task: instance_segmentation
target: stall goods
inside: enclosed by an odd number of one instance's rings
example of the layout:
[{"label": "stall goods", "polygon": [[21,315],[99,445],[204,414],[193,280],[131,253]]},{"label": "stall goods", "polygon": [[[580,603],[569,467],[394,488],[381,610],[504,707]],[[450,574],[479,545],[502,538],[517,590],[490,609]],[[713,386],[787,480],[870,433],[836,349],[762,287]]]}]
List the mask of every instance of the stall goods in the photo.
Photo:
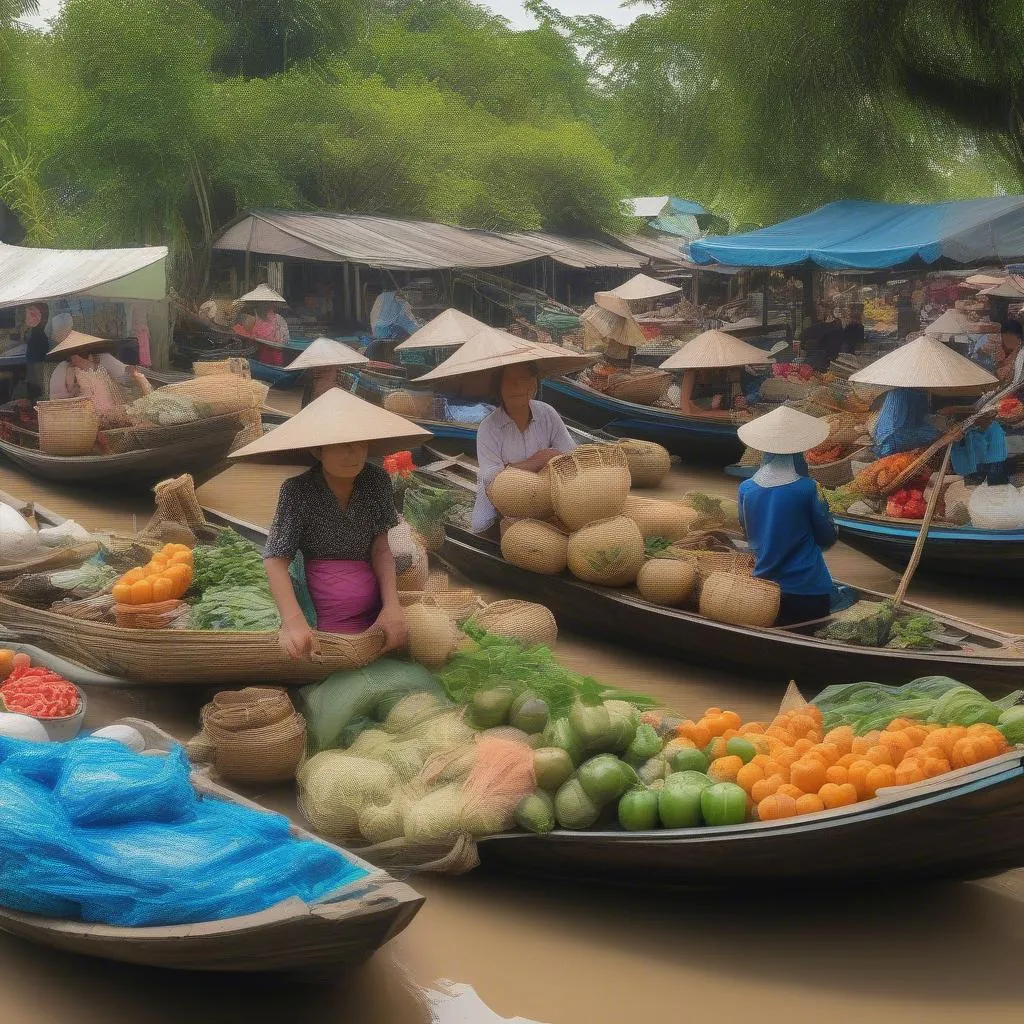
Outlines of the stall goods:
[{"label": "stall goods", "polygon": [[510,525],[501,538],[501,552],[506,561],[523,569],[543,575],[556,575],[565,570],[568,563],[568,535],[553,524],[524,518]]},{"label": "stall goods", "polygon": [[629,468],[632,486],[646,488],[659,487],[671,469],[671,458],[668,451],[664,446],[652,442],[632,439],[624,439],[618,443],[626,455]]},{"label": "stall goods", "polygon": [[626,501],[630,485],[629,465],[624,451],[616,445],[582,445],[568,453],[557,457],[549,463],[552,505],[560,520],[572,531],[579,530],[591,523],[619,515]]},{"label": "stall goods", "polygon": [[167,544],[156,553],[146,565],[127,571],[115,584],[111,592],[114,599],[119,605],[145,605],[181,599],[192,584],[194,557],[191,548],[182,544]]},{"label": "stall goods", "polygon": [[4,680],[0,685],[0,711],[22,714],[38,719],[64,718],[75,714],[81,708],[81,699],[78,688],[58,674],[43,666],[33,666],[27,655],[14,653],[8,650],[0,650],[0,679]]},{"label": "stall goods", "polygon": [[644,560],[645,549],[643,535],[634,520],[621,515],[588,524],[571,535],[568,542],[567,555],[568,569],[578,578],[589,583],[611,587],[624,586],[634,583]]}]

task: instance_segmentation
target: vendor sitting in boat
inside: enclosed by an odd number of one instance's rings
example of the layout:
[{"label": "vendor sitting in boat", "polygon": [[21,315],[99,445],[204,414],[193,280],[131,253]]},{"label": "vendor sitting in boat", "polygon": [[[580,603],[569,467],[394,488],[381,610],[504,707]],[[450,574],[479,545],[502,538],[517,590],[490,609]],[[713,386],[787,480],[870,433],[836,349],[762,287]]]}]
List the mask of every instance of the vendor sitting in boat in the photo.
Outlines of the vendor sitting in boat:
[{"label": "vendor sitting in boat", "polygon": [[49,387],[49,398],[53,400],[79,397],[83,394],[79,374],[86,371],[104,370],[113,381],[129,385],[134,384],[146,393],[151,390],[150,384],[136,367],[129,367],[114,357],[110,351],[116,344],[112,341],[72,331],[46,356],[50,360],[62,358],[50,376]]},{"label": "vendor sitting in boat", "polygon": [[390,478],[381,467],[367,463],[367,456],[393,453],[430,438],[428,431],[339,389],[332,389],[279,427],[231,455],[234,459],[274,452],[293,452],[314,458],[316,466],[284,482],[264,551],[267,578],[281,617],[280,645],[292,658],[309,660],[316,637],[300,605],[289,570],[294,558],[301,553],[306,582],[316,615],[316,627],[320,632],[354,634],[378,627],[385,632],[387,650],[404,646],[406,635],[405,616],[398,599],[395,561],[388,543],[388,531],[399,523]]},{"label": "vendor sitting in boat", "polygon": [[998,348],[995,354],[995,374],[1002,385],[1013,383],[1019,387],[1024,386],[1024,327],[1019,320],[1011,319],[1002,322]]},{"label": "vendor sitting in boat", "polygon": [[834,545],[838,533],[828,508],[819,495],[815,481],[801,474],[795,458],[828,439],[828,423],[784,406],[741,426],[738,431],[741,442],[766,454],[760,470],[739,486],[739,518],[756,559],[754,576],[777,583],[782,593],[776,624],[781,626],[824,618],[830,614],[834,585],[821,551]]},{"label": "vendor sitting in boat", "polygon": [[345,344],[322,336],[313,342],[287,366],[288,371],[297,373],[304,382],[301,404],[302,409],[331,389],[338,386],[339,372],[342,367],[369,364],[369,358]]},{"label": "vendor sitting in boat", "polygon": [[242,296],[239,302],[250,311],[234,329],[235,333],[271,345],[258,345],[256,355],[258,361],[275,366],[284,365],[284,352],[272,345],[283,346],[291,340],[287,323],[275,308],[286,305],[286,300],[278,293],[264,284]]},{"label": "vendor sitting in boat", "polygon": [[875,456],[880,458],[899,453],[927,447],[939,437],[941,431],[930,422],[930,396],[927,390],[910,387],[894,387],[884,395],[875,425],[872,429]]},{"label": "vendor sitting in boat", "polygon": [[721,416],[728,417],[733,412],[748,411],[748,404],[742,392],[742,372],[736,368],[728,370],[688,370],[683,373],[680,383],[680,410],[684,415]]}]

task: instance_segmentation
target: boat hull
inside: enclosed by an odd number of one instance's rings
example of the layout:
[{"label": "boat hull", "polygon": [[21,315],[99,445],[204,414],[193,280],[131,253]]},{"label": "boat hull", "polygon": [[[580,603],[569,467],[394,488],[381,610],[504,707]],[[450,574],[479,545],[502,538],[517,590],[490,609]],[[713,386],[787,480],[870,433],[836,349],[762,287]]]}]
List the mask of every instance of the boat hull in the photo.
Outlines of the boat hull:
[{"label": "boat hull", "polygon": [[687,461],[724,465],[736,461],[742,453],[743,447],[738,438],[736,424],[695,417],[685,417],[667,410],[640,405],[602,394],[566,378],[562,377],[542,381],[542,398],[564,415],[590,427],[601,428],[617,436],[636,438],[661,444],[674,454]]},{"label": "boat hull", "polygon": [[969,879],[989,876],[1024,865],[1024,753],[1018,752],[921,785],[881,791],[878,798],[847,808],[803,818],[714,829],[704,828],[627,833],[620,831],[582,832],[557,831],[547,835],[509,834],[480,841],[478,847],[483,865],[576,879],[691,888],[748,887],[763,894],[765,886],[886,884],[904,880]]},{"label": "boat hull", "polygon": [[567,574],[544,576],[523,570],[503,560],[497,542],[448,524],[440,558],[452,568],[481,583],[516,593],[550,607],[559,623],[600,639],[614,639],[633,648],[706,664],[718,668],[731,667],[770,682],[774,689],[793,678],[803,687],[871,680],[898,685],[927,674],[948,674],[1000,698],[1019,684],[1024,660],[998,650],[995,633],[988,639],[993,653],[974,656],[948,651],[924,651],[866,648],[819,640],[812,636],[784,630],[743,627],[714,621],[689,611],[653,605],[626,591],[588,585]]}]

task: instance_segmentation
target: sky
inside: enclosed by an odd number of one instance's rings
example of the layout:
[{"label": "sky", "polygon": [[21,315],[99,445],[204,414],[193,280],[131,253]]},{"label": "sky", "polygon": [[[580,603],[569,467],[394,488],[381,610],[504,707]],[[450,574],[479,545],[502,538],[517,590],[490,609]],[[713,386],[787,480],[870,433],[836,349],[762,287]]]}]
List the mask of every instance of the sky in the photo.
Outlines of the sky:
[{"label": "sky", "polygon": [[[638,12],[637,8],[622,8],[617,0],[558,0],[551,5],[568,15],[599,14],[618,24],[627,24],[635,18]],[[513,26],[520,29],[533,27],[535,23],[531,16],[525,12],[519,0],[478,0],[483,5],[506,18]],[[29,24],[41,26],[46,19],[54,16],[60,8],[61,0],[39,0],[40,15],[26,20]]]}]

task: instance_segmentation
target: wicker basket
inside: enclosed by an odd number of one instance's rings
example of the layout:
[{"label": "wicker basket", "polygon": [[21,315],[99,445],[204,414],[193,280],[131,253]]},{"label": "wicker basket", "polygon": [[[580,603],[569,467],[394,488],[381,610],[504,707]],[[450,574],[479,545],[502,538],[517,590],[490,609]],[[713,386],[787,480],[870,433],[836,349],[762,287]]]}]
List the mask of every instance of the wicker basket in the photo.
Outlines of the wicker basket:
[{"label": "wicker basket", "polygon": [[239,412],[249,409],[262,409],[269,392],[269,386],[256,380],[247,380],[234,374],[227,373],[200,377],[167,385],[160,389],[161,393],[186,399],[192,402],[198,411],[207,417]]},{"label": "wicker basket", "polygon": [[661,484],[671,468],[670,454],[662,445],[646,441],[631,439],[626,439],[618,443],[626,456],[633,487],[656,487]]},{"label": "wicker basket", "polygon": [[566,569],[568,556],[568,536],[552,524],[534,520],[524,519],[511,524],[502,535],[501,542],[502,555],[507,562],[528,571],[546,575],[557,575]]},{"label": "wicker basket", "polygon": [[700,599],[700,614],[717,621],[741,626],[768,627],[774,624],[779,612],[781,593],[780,588],[773,582],[727,572],[712,572],[702,584]]},{"label": "wicker basket", "polygon": [[639,528],[634,521],[624,516],[616,516],[592,523],[572,534],[568,542],[567,561],[570,571],[578,578],[586,582],[606,586],[625,586],[634,583],[644,560],[644,540]]},{"label": "wicker basket", "polygon": [[270,725],[288,718],[295,710],[287,691],[281,688],[261,687],[246,687],[241,690],[219,691],[208,706],[210,713],[216,712],[218,727],[234,732]]},{"label": "wicker basket", "polygon": [[553,614],[545,606],[535,603],[517,600],[500,600],[487,605],[472,617],[472,623],[488,632],[516,640],[528,648],[540,645],[552,647],[557,639],[557,625]]},{"label": "wicker basket", "polygon": [[237,357],[232,357],[227,359],[215,361],[203,361],[193,362],[192,369],[194,376],[199,377],[214,375],[232,374],[247,379],[251,379],[251,369],[248,359]]},{"label": "wicker basket", "polygon": [[621,400],[644,405],[653,405],[664,396],[671,382],[671,374],[666,371],[651,368],[647,369],[637,367],[629,373],[614,373],[608,379],[605,385],[605,393]]},{"label": "wicker basket", "polygon": [[43,453],[56,456],[79,456],[89,454],[95,447],[99,425],[99,419],[92,403],[87,397],[49,401],[41,401],[36,404],[39,426],[39,448]]},{"label": "wicker basket", "polygon": [[755,563],[753,556],[735,551],[715,551],[676,547],[671,547],[660,553],[659,558],[677,559],[691,564],[697,573],[698,580],[702,585],[712,573],[723,572],[739,575],[752,575]]},{"label": "wicker basket", "polygon": [[868,448],[861,448],[853,451],[845,458],[829,463],[814,466],[808,465],[809,476],[826,488],[832,489],[850,482],[854,478],[853,462],[862,458],[868,452]]},{"label": "wicker basket", "polygon": [[674,559],[658,558],[647,561],[642,567],[637,578],[637,588],[644,599],[658,605],[677,606],[686,601],[694,590],[697,583],[697,573],[695,567],[690,563]]},{"label": "wicker basket", "polygon": [[[223,713],[215,707],[203,717],[203,731],[214,747],[213,763],[219,775],[234,781],[249,783],[274,783],[290,781],[294,778],[305,749],[306,729],[304,717],[293,711],[287,717],[263,726],[243,729],[227,728],[222,724]],[[237,717],[233,709],[228,716],[229,723],[234,724]]]},{"label": "wicker basket", "polygon": [[468,638],[456,626],[450,614],[445,609],[424,603],[417,603],[406,608],[406,619],[408,631],[408,648],[410,657],[415,661],[431,669],[442,667]]},{"label": "wicker basket", "polygon": [[866,428],[861,418],[852,413],[846,412],[831,413],[824,417],[830,428],[827,442],[833,444],[855,444],[866,432]]},{"label": "wicker basket", "polygon": [[747,445],[738,463],[739,466],[747,468],[756,468],[761,466],[765,454],[748,446]]},{"label": "wicker basket", "polygon": [[395,391],[385,395],[383,402],[383,409],[399,415],[409,417],[428,418],[432,415],[434,398],[432,394],[406,391]]},{"label": "wicker basket", "polygon": [[553,459],[550,463],[552,505],[555,512],[570,530],[578,530],[592,522],[620,515],[630,489],[630,473],[626,455],[619,445],[594,445],[581,445],[568,453]]},{"label": "wicker basket", "polygon": [[659,537],[669,541],[679,540],[687,534],[691,526],[699,517],[693,509],[674,502],[646,498],[629,494],[621,513],[635,522],[644,538]]},{"label": "wicker basket", "polygon": [[512,518],[544,519],[552,515],[550,474],[547,467],[536,473],[508,467],[496,475],[488,490],[488,496],[495,507],[502,516]]}]

